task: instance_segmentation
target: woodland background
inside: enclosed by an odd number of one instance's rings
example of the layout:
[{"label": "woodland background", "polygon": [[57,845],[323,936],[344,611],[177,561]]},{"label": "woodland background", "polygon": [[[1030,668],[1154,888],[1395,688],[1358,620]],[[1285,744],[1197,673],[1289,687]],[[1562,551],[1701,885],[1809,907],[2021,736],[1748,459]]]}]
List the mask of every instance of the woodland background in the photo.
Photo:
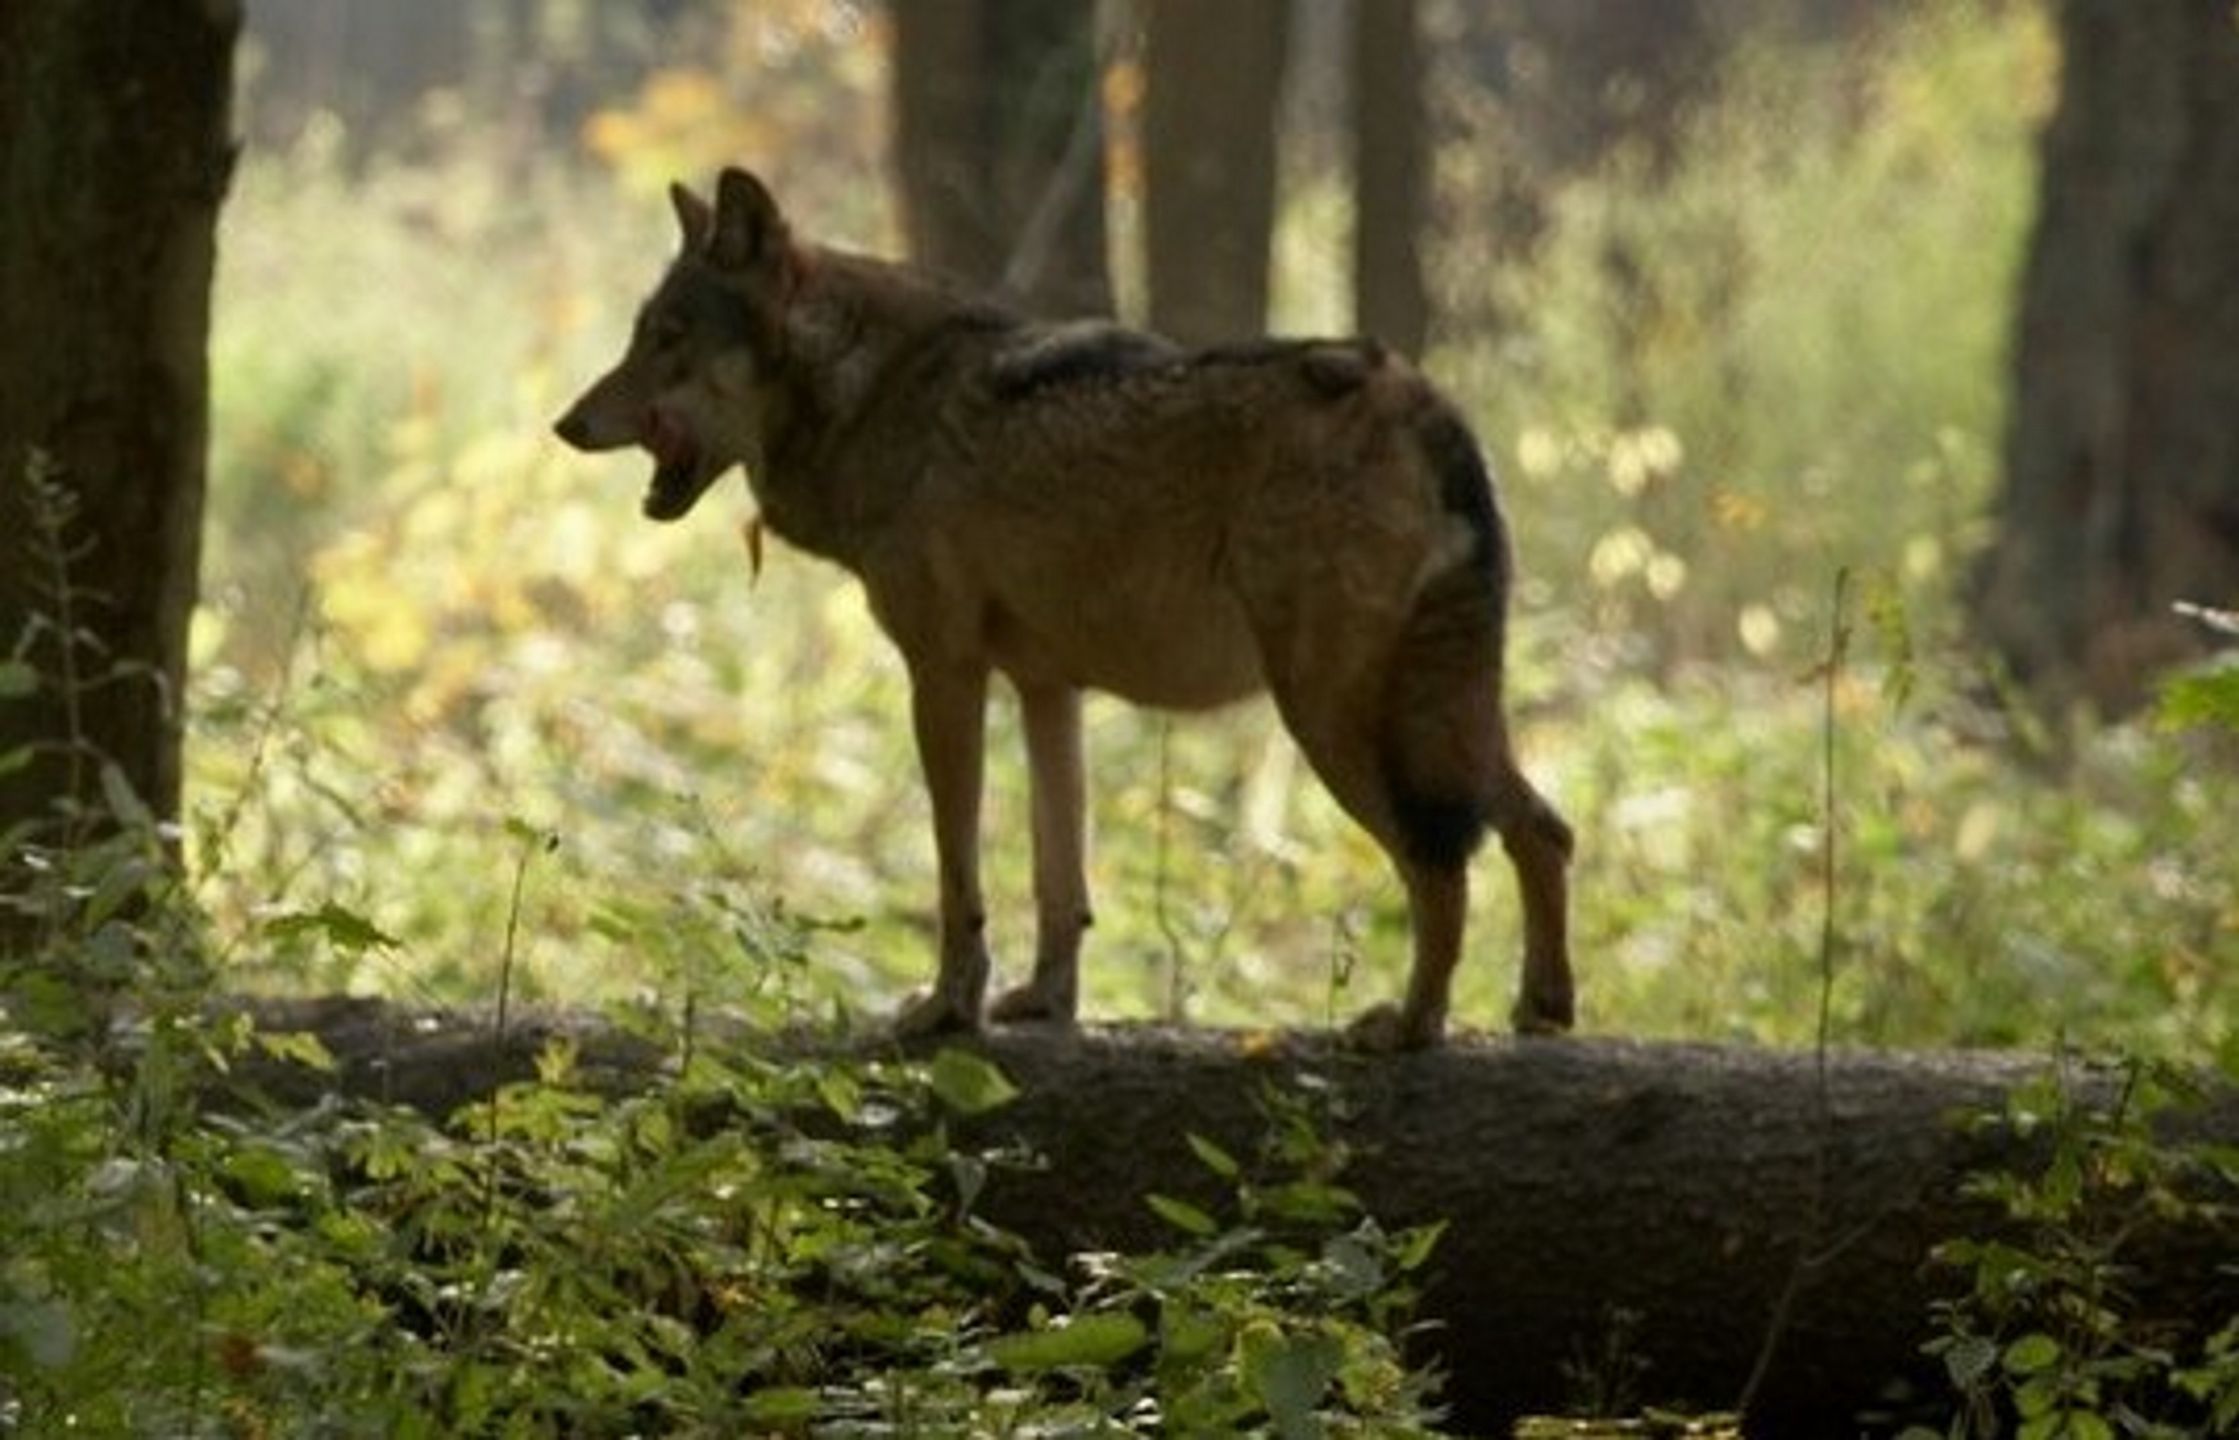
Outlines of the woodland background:
[{"label": "woodland background", "polygon": [[[2239,26],[2225,4],[1724,2],[1107,4],[272,0],[247,10],[230,117],[180,122],[204,160],[74,172],[51,157],[154,112],[163,87],[78,85],[63,61],[178,75],[187,46],[65,44],[69,7],[38,1],[1,19],[0,180],[0,462],[9,468],[0,699],[7,1173],[0,1422],[288,1434],[289,1395],[320,1394],[375,1433],[408,1413],[435,1433],[616,1433],[721,1424],[741,1373],[770,1375],[768,1426],[810,1425],[812,1390],[907,1433],[891,1391],[734,1356],[703,1392],[606,1394],[474,1305],[510,1274],[542,1285],[584,1242],[535,1229],[585,1153],[563,1045],[519,1120],[422,1134],[391,1114],[348,1140],[226,1128],[185,1096],[255,1047],[204,996],[374,995],[421,1008],[547,1001],[637,1017],[694,1077],[699,1017],[865,1028],[927,975],[934,881],[900,669],[842,576],[773,546],[756,573],[738,539],[750,502],[729,483],[681,528],[638,519],[638,463],[568,454],[547,425],[614,353],[674,242],[663,186],[747,163],[816,240],[932,259],[1065,311],[1101,305],[1183,336],[1374,329],[1422,355],[1494,455],[1522,566],[1509,662],[1524,761],[1580,832],[1574,927],[1587,1035],[1773,1047],[2085,1049],[2157,1077],[2239,1075],[2239,709],[2225,621],[2239,587]],[[1083,977],[1093,1019],[1318,1029],[1397,988],[1406,944],[1403,897],[1258,706],[1177,722],[1097,701],[1087,710],[1098,910]],[[2168,1434],[2239,1406],[2239,1329],[2047,1322],[1987,1306],[1920,1316],[1955,1395],[1935,1434],[2115,1414],[2119,1380],[2085,1364],[2159,1346]],[[159,202],[180,177],[216,226],[206,419],[84,459],[118,392],[40,409],[77,321],[151,268],[123,196]],[[977,1108],[1008,1087],[957,1059],[939,1084],[880,1069],[726,1070],[729,1101],[789,1135],[794,1105]],[[1225,1424],[1293,1434],[1261,1323],[1371,1349],[1401,1305],[1314,1330],[1293,1273],[1228,1316]],[[2057,1084],[2022,1109],[2119,1202],[2198,1197],[2125,1103],[2086,1115]],[[866,1246],[954,1202],[956,1167],[860,1139],[790,1190],[730,1150],[773,1216],[876,1174],[909,1203],[819,1247]],[[988,890],[998,964],[1023,962],[1031,907],[1015,721],[993,715]],[[1505,1014],[1517,920],[1505,884],[1484,883],[1454,1009],[1465,1028]],[[1060,1396],[1113,1424],[1140,1397],[1122,1345],[1053,1361],[1099,1375]],[[396,1318],[455,1365],[367,1380],[338,1336],[390,1334]],[[619,1296],[673,1261],[680,1293],[723,1294],[697,1239],[655,1264],[612,1233]],[[907,1351],[930,1388],[985,1429],[989,1366]],[[1333,1185],[1317,1127],[1276,1106],[1274,1160]],[[1020,1297],[940,1300],[950,1340],[1019,1321]],[[427,1287],[354,1269],[374,1244],[460,1267]],[[101,628],[149,586],[171,634],[144,649]],[[226,1268],[263,1244],[327,1287],[315,1297]],[[1315,1424],[1408,1410],[1417,1392],[1365,1382]],[[1036,1305],[1116,1316],[1158,1287],[1140,1278]],[[666,1110],[645,1164],[717,1167]],[[201,1324],[158,1344],[167,1284],[197,1294]],[[1228,1216],[1158,1211],[1190,1243],[1236,1235]],[[1583,1408],[1630,1409],[1644,1391],[1579,1380]],[[455,1230],[404,1222],[461,1185]],[[2032,1417],[2020,1392],[2055,1368],[2067,1389]],[[544,1291],[570,1325],[613,1297]],[[2054,1234],[2091,1233],[2055,1185]],[[262,1047],[325,1064],[314,1041]]]}]

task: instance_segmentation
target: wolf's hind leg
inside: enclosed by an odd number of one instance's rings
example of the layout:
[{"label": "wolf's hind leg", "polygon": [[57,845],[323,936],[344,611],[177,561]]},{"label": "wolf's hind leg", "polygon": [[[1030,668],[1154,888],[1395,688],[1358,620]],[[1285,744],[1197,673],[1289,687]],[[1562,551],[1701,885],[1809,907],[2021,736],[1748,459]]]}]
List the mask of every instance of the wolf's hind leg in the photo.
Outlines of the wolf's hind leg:
[{"label": "wolf's hind leg", "polygon": [[932,808],[939,876],[939,970],[933,991],[911,1002],[894,1022],[901,1037],[977,1028],[990,967],[985,938],[985,914],[979,876],[979,830],[984,762],[984,735],[987,676],[985,668],[914,663],[910,665],[913,727]]},{"label": "wolf's hind leg", "polygon": [[1442,1040],[1447,1016],[1452,975],[1461,955],[1467,912],[1468,876],[1465,864],[1441,864],[1394,857],[1408,894],[1414,951],[1407,991],[1400,1005],[1381,1004],[1360,1015],[1347,1030],[1350,1040],[1365,1049],[1384,1052],[1431,1047]]},{"label": "wolf's hind leg", "polygon": [[1574,1020],[1574,985],[1567,945],[1567,871],[1575,842],[1569,825],[1509,761],[1497,787],[1490,815],[1515,872],[1523,913],[1525,952],[1519,995],[1511,1016],[1515,1030],[1525,1034],[1555,1033],[1570,1030]]},{"label": "wolf's hind leg", "polygon": [[1078,996],[1077,966],[1082,934],[1092,921],[1085,875],[1085,797],[1079,693],[1062,685],[1021,686],[1021,713],[1030,766],[1034,887],[1037,905],[1037,951],[1031,980],[998,996],[989,1013],[996,1021],[1072,1023],[1076,1015]]}]

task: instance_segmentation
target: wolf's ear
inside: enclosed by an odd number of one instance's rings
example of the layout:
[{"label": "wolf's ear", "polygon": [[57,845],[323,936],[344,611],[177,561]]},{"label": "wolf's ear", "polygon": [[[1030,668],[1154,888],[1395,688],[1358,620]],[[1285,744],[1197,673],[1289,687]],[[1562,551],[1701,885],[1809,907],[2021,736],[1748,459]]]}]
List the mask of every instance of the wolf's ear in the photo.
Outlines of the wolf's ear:
[{"label": "wolf's ear", "polygon": [[707,241],[707,255],[719,268],[743,272],[768,264],[783,254],[788,241],[787,226],[770,192],[757,178],[740,168],[726,168],[719,177],[712,231]]},{"label": "wolf's ear", "polygon": [[713,227],[714,211],[707,201],[680,182],[671,182],[669,194],[680,228],[683,252],[696,252],[704,246]]}]

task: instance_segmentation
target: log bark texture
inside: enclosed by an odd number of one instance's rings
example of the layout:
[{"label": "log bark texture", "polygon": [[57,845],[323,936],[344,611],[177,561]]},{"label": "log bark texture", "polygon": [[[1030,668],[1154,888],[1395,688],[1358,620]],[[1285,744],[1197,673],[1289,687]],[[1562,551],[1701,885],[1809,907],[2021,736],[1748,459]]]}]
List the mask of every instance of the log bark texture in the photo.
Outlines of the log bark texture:
[{"label": "log bark texture", "polygon": [[[1985,1231],[1996,1219],[1960,1189],[1971,1169],[2016,1160],[2011,1141],[1952,1123],[2045,1070],[2044,1056],[1841,1052],[1829,1056],[1824,1120],[1812,1054],[1612,1040],[1478,1041],[1402,1058],[1356,1056],[1319,1037],[1247,1037],[1225,1032],[1120,1029],[1069,1035],[1017,1029],[975,1043],[1021,1087],[1020,1098],[962,1128],[963,1142],[1023,1143],[1048,1158],[1047,1168],[991,1184],[981,1209],[1046,1256],[1174,1242],[1140,1197],[1154,1190],[1220,1210],[1221,1186],[1187,1146],[1192,1132],[1248,1156],[1265,1132],[1264,1091],[1312,1076],[1334,1099],[1333,1131],[1357,1151],[1342,1180],[1387,1227],[1446,1221],[1425,1306],[1457,1433],[1500,1434],[1517,1414],[1558,1411],[1576,1395],[1564,1367],[1600,1352],[1618,1312],[1634,1314],[1630,1352],[1648,1365],[1638,1390],[1653,1401],[1731,1408],[1766,1342],[1768,1319],[1801,1254],[1808,1257],[1802,1285],[1751,1418],[1752,1433],[1787,1436],[1863,1434],[1853,1417],[1886,1401],[1892,1381],[1929,1379],[1919,1347],[1931,1333],[1931,1300],[1959,1286],[1928,1259],[1936,1241]],[[399,1014],[369,1002],[263,1007],[264,1027],[315,1029],[343,1063],[337,1076],[271,1075],[298,1102],[329,1086],[442,1111],[531,1073],[535,1053],[555,1033],[578,1040],[587,1072],[626,1087],[654,1075],[662,1059],[648,1045],[578,1016],[518,1018],[501,1048],[483,1022]],[[2195,1230],[2157,1236],[2134,1282],[2139,1303],[2163,1314],[2229,1314],[2239,1305],[2238,1236]],[[2195,1122],[2226,1142],[2239,1140],[2239,1096],[2226,1091]]]}]

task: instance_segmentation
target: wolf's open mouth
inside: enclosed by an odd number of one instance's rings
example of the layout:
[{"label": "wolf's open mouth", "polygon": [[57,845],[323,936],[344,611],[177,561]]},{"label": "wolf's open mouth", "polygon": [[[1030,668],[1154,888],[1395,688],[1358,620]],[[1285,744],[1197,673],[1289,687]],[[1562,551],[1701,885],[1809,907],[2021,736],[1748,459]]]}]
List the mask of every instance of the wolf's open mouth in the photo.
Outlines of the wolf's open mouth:
[{"label": "wolf's open mouth", "polygon": [[685,424],[659,409],[648,416],[641,441],[657,464],[641,508],[649,519],[672,522],[688,512],[715,477],[716,468],[707,464],[700,446]]}]

